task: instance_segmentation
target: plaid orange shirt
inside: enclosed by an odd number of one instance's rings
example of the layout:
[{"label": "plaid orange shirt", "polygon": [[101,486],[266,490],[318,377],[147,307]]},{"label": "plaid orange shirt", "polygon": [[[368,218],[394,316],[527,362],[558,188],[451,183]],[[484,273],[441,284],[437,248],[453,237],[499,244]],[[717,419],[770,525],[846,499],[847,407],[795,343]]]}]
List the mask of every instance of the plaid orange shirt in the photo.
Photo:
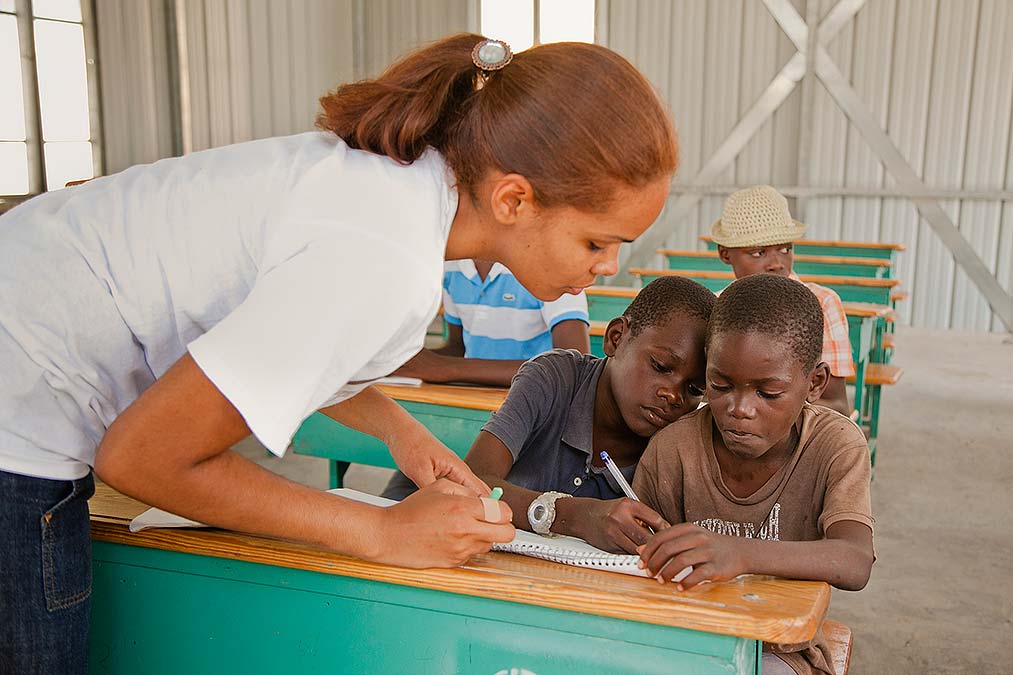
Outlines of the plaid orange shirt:
[{"label": "plaid orange shirt", "polygon": [[[824,316],[824,329],[822,359],[828,364],[831,374],[837,377],[847,377],[855,374],[855,370],[852,355],[847,318],[841,301],[836,291],[814,283],[804,283],[820,301]],[[800,281],[797,275],[792,273],[791,278]]]}]

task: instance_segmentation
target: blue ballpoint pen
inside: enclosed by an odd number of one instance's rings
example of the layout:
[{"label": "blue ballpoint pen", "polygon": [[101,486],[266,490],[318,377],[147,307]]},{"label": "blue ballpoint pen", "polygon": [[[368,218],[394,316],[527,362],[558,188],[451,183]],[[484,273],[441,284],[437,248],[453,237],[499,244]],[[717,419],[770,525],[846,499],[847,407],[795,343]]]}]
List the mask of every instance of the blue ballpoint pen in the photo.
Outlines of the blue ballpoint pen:
[{"label": "blue ballpoint pen", "polygon": [[[624,493],[627,497],[636,501],[640,501],[625,478],[622,474],[618,467],[610,457],[606,451],[601,451],[600,455],[607,469],[612,475]],[[671,579],[674,583],[680,581],[692,572],[692,566],[687,566]],[[644,524],[652,534],[656,533],[652,526]],[[660,569],[655,578],[660,578],[661,571]],[[666,567],[668,562],[662,568]]]},{"label": "blue ballpoint pen", "polygon": [[600,451],[600,457],[604,462],[605,466],[619,485],[623,492],[627,497],[636,501],[640,501],[618,467],[611,458],[606,451]]},{"label": "blue ballpoint pen", "polygon": [[[600,455],[604,463],[606,468],[612,475],[626,496],[631,499],[639,502],[639,499],[623,475],[618,467],[611,458],[606,451],[601,451]],[[656,531],[650,526],[645,523],[645,525],[653,535]]]}]

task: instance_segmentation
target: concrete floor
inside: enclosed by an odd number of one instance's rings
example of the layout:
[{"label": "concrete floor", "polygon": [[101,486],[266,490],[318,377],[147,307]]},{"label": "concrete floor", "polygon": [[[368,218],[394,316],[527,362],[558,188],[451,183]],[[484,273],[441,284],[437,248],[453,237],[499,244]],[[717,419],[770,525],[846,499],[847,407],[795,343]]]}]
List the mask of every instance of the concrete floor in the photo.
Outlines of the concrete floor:
[{"label": "concrete floor", "polygon": [[[829,616],[850,625],[856,636],[850,673],[857,675],[888,673],[1013,673],[1013,435],[1013,344],[1004,344],[1002,335],[946,332],[902,328],[898,330],[896,363],[906,368],[901,382],[884,393],[878,456],[872,495],[877,524],[876,545],[878,558],[868,588],[858,593],[835,591]],[[253,440],[243,443],[241,452],[291,479],[326,488],[327,470],[325,461],[288,454],[283,460],[268,458]],[[389,470],[353,465],[346,478],[347,486],[376,493],[385,485]]]}]

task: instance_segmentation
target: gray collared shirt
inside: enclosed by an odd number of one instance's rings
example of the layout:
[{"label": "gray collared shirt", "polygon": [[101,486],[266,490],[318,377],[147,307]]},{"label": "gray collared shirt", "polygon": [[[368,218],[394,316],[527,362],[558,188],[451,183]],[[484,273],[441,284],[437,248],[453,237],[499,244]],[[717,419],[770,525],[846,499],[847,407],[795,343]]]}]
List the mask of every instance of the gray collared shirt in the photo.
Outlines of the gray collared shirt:
[{"label": "gray collared shirt", "polygon": [[[580,497],[611,499],[623,497],[623,491],[604,467],[592,466],[594,405],[597,385],[607,360],[571,350],[555,349],[533,358],[522,365],[513,379],[507,398],[482,429],[502,441],[514,457],[514,464],[505,479],[512,484],[539,492],[558,491]],[[416,490],[416,486],[401,473],[396,473],[382,494],[385,498],[402,499]],[[632,485],[636,464],[619,469]]]},{"label": "gray collared shirt", "polygon": [[[514,464],[505,479],[510,483],[540,492],[557,491],[583,497],[612,499],[624,496],[621,489],[606,469],[592,466],[594,406],[597,384],[608,360],[569,350],[556,349],[536,357],[523,364],[514,378],[506,401],[483,428],[504,443],[514,457]],[[620,468],[628,482],[632,483],[636,465]]]}]

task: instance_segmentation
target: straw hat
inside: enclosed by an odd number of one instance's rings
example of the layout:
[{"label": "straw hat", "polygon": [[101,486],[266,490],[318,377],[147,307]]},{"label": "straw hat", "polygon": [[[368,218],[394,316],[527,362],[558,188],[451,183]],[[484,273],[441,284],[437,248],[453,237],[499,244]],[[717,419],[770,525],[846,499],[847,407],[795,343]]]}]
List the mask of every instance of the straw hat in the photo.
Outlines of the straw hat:
[{"label": "straw hat", "polygon": [[735,248],[774,245],[788,243],[802,238],[807,226],[793,219],[790,214],[786,198],[771,186],[761,185],[740,190],[730,195],[724,206],[721,218],[712,225],[712,240],[721,246]]}]

